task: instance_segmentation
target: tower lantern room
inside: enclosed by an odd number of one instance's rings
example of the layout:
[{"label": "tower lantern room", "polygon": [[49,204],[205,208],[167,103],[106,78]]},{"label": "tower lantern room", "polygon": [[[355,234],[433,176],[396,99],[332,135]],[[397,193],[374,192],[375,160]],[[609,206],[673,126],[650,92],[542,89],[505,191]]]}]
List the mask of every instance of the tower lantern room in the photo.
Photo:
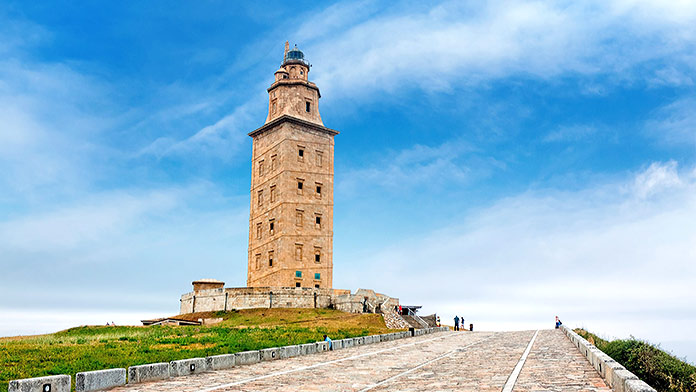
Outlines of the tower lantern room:
[{"label": "tower lantern room", "polygon": [[283,61],[280,67],[275,73],[274,83],[268,88],[269,98],[269,108],[266,123],[284,115],[287,115],[305,120],[316,124],[323,125],[318,108],[318,101],[321,95],[317,86],[308,80],[308,76],[311,66],[305,58],[303,53],[296,45],[291,50],[287,41],[286,43]]}]

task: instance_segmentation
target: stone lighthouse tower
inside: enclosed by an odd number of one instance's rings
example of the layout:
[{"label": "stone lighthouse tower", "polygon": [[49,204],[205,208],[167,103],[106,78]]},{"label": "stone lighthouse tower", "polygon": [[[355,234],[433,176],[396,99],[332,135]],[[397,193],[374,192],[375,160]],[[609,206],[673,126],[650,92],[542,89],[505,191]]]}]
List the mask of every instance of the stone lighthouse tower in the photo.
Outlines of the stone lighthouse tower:
[{"label": "stone lighthouse tower", "polygon": [[267,89],[269,96],[268,115],[264,125],[249,134],[253,139],[247,287],[309,287],[332,288],[333,206],[333,179],[334,137],[338,132],[324,126],[318,108],[320,93],[318,87],[307,78],[311,67],[297,46],[290,50],[286,41],[283,62],[276,72],[273,84]]}]

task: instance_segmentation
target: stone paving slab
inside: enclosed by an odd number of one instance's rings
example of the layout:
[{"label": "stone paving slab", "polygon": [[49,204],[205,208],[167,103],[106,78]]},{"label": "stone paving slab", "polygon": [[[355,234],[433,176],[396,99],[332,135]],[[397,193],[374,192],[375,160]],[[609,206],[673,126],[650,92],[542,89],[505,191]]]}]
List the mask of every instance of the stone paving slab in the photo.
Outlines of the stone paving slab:
[{"label": "stone paving slab", "polygon": [[519,392],[537,391],[582,392],[612,391],[589,362],[560,330],[541,330],[526,361],[515,386],[514,391]]},{"label": "stone paving slab", "polygon": [[[535,331],[516,332],[444,332],[308,355],[236,367],[230,369],[146,383],[128,385],[110,389],[114,392],[168,392],[172,391],[193,392],[266,391],[424,391],[500,391]],[[606,388],[582,389],[587,386],[597,384],[597,373],[588,372],[584,365],[595,371],[563,334],[555,331],[542,331],[528,359],[531,370],[523,370],[518,383],[524,378],[520,391],[612,391]],[[571,389],[555,389],[563,380],[570,381]],[[572,370],[571,377],[561,377],[567,367]]]},{"label": "stone paving slab", "polygon": [[522,332],[496,333],[487,340],[478,344],[473,345],[461,351],[457,351],[450,356],[390,382],[370,390],[371,391],[495,391],[499,392],[517,363],[535,331],[524,331]]}]

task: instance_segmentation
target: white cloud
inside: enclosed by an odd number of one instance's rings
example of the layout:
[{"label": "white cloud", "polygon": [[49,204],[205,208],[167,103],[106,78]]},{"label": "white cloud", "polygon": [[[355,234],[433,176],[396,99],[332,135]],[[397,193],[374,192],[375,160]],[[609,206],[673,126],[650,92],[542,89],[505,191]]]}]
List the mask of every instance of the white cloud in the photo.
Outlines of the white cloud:
[{"label": "white cloud", "polygon": [[232,113],[226,115],[211,125],[205,127],[183,140],[176,140],[169,137],[160,137],[146,147],[139,151],[138,155],[150,154],[160,158],[166,156],[189,156],[199,158],[204,157],[213,157],[225,159],[230,159],[239,149],[248,138],[247,133],[252,131],[254,126],[261,126],[260,121],[255,121],[261,113],[261,103],[266,101],[258,99],[253,99],[233,109]]},{"label": "white cloud", "polygon": [[[643,333],[640,337],[661,341],[669,333],[672,339],[693,339],[680,332],[696,329],[696,293],[693,289],[696,264],[696,179],[693,169],[679,170],[674,161],[663,163],[655,162],[645,169],[619,181],[595,185],[575,192],[541,189],[493,202],[491,206],[464,216],[457,215],[458,205],[451,205],[450,225],[443,223],[440,230],[404,240],[381,249],[361,250],[361,255],[370,255],[359,270],[336,264],[336,286],[360,286],[400,295],[403,302],[426,305],[425,311],[439,311],[447,321],[460,312],[482,328],[498,329],[511,328],[548,327],[557,313],[571,325],[585,324],[602,328],[612,323],[616,326],[653,322],[665,326],[664,321],[683,316],[683,321],[671,325],[663,332],[656,328],[621,329],[617,327],[596,331],[621,336]],[[350,260],[351,254],[341,257]]]},{"label": "white cloud", "polygon": [[[456,86],[468,85],[511,76],[530,76],[545,79],[567,74],[594,75],[608,75],[617,80],[630,80],[643,77],[647,80],[662,80],[671,83],[689,83],[693,75],[696,16],[693,5],[688,2],[594,1],[590,3],[495,1],[486,3],[443,2],[427,10],[417,5],[392,9],[321,38],[308,46],[307,52],[318,64],[316,82],[334,99],[341,95],[367,96],[376,90],[395,91],[415,86],[427,91],[449,90]],[[655,67],[654,61],[665,61],[681,74],[671,73],[662,66]],[[339,14],[343,11],[338,6],[335,13]]]},{"label": "white cloud", "polygon": [[543,139],[544,142],[573,142],[585,139],[597,133],[598,131],[597,127],[589,125],[576,124],[578,125],[562,126],[546,135]]},{"label": "white cloud", "polygon": [[35,252],[55,252],[65,250],[82,248],[133,228],[132,226],[145,216],[172,211],[181,201],[181,191],[173,190],[147,192],[142,194],[130,194],[124,191],[102,195],[94,195],[86,200],[81,200],[79,204],[57,209],[49,212],[20,217],[16,219],[0,222],[0,248],[4,248],[6,252],[10,250],[19,250]]},{"label": "white cloud", "polygon": [[670,144],[686,144],[690,146],[696,147],[696,99],[690,97],[686,97],[675,101],[657,110],[652,120],[648,122],[646,128],[648,133],[659,140],[663,141]]},{"label": "white cloud", "polygon": [[[23,198],[41,197],[40,192],[58,194],[68,189],[72,191],[83,186],[95,173],[86,166],[93,168],[97,164],[94,155],[105,157],[108,150],[95,143],[101,133],[114,123],[113,119],[103,114],[106,110],[104,97],[109,89],[107,85],[61,64],[39,64],[13,59],[0,61],[0,166],[0,186],[5,190],[0,199],[20,193]],[[91,165],[84,165],[89,159]]]},{"label": "white cloud", "polygon": [[[370,161],[370,166],[351,170],[341,175],[338,183],[336,192],[342,194],[373,187],[401,192],[412,187],[426,183],[429,187],[447,185],[461,184],[486,175],[490,171],[505,165],[491,158],[479,158],[477,149],[469,143],[458,140],[452,140],[436,146],[431,146],[418,144],[406,149],[388,152],[376,159]],[[469,166],[475,166],[475,171]]]},{"label": "white cloud", "polygon": [[670,161],[664,164],[654,162],[644,171],[638,174],[635,179],[634,186],[634,191],[638,197],[643,198],[662,192],[669,191],[683,184],[677,171],[677,161]]},{"label": "white cloud", "polygon": [[[205,262],[205,275],[211,274],[220,279],[227,280],[232,287],[243,283],[248,229],[248,203],[231,203],[217,188],[203,182],[187,186],[148,190],[125,190],[96,193],[61,207],[53,207],[45,211],[31,211],[0,222],[0,262],[3,272],[0,276],[0,295],[13,298],[12,307],[29,307],[54,306],[69,308],[127,309],[131,308],[152,309],[166,303],[171,312],[176,312],[178,296],[189,289],[189,283],[201,273],[200,264]],[[34,288],[20,296],[15,294],[29,283]]]}]

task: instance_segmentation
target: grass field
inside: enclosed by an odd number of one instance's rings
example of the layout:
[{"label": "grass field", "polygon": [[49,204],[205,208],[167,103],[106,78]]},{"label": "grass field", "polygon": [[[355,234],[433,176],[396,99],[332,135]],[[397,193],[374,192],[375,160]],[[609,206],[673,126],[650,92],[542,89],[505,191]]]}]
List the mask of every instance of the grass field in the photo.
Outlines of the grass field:
[{"label": "grass field", "polygon": [[10,380],[50,375],[67,374],[74,376],[76,372],[113,368],[123,368],[134,365],[221,354],[323,340],[323,335],[327,334],[333,339],[389,332],[381,316],[376,314],[353,314],[327,309],[250,309],[230,312],[199,313],[185,316],[190,319],[221,317],[224,321],[213,326],[115,326],[85,326],[45,335],[22,337],[0,338],[0,391],[5,391]]},{"label": "grass field", "polygon": [[574,331],[604,352],[659,392],[696,392],[696,367],[693,366],[646,342],[632,338],[630,339],[608,341],[582,329],[578,329]]}]

